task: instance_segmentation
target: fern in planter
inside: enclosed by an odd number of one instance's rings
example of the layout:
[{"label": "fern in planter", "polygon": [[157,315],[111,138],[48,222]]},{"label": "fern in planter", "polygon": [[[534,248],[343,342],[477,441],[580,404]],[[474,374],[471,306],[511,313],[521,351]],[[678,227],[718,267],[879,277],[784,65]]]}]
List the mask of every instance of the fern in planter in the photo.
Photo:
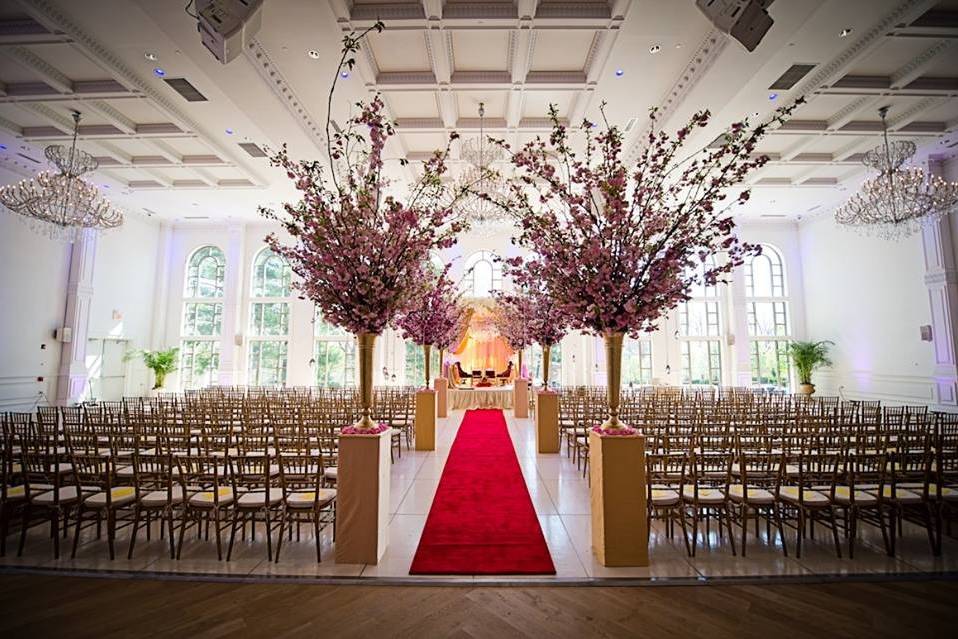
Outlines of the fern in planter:
[{"label": "fern in planter", "polygon": [[822,366],[831,366],[832,363],[828,356],[829,346],[835,345],[831,341],[823,340],[824,341],[812,342],[794,341],[789,344],[789,353],[794,364],[801,384],[810,385],[813,371]]},{"label": "fern in planter", "polygon": [[130,351],[124,359],[130,359],[137,356],[141,357],[144,365],[154,373],[155,380],[153,390],[158,390],[164,386],[166,376],[176,371],[178,367],[178,347],[174,347],[166,350],[160,350],[154,351],[144,350]]}]

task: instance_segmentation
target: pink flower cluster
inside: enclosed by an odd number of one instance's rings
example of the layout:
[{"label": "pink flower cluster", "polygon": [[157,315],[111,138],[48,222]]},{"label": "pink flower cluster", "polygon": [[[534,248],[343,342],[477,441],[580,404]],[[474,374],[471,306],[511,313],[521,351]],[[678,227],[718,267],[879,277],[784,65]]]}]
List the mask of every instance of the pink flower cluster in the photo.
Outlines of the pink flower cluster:
[{"label": "pink flower cluster", "polygon": [[401,330],[403,338],[419,345],[436,345],[442,348],[448,347],[447,341],[452,341],[451,335],[458,328],[461,311],[459,304],[460,296],[456,290],[456,286],[448,276],[450,265],[447,264],[442,272],[426,281],[413,298],[411,303],[393,322],[396,328]]},{"label": "pink flower cluster", "polygon": [[[569,132],[554,107],[549,108],[554,128],[548,140],[537,139],[514,151],[504,140],[495,141],[509,153],[517,174],[508,201],[499,203],[513,213],[521,228],[517,241],[535,255],[532,265],[517,257],[506,261],[506,270],[520,285],[544,287],[571,327],[597,333],[652,331],[658,318],[688,299],[690,289],[698,283],[713,284],[761,248],[742,242],[735,235],[730,206],[749,200],[747,187],[730,199],[729,191],[769,159],[755,153],[757,143],[772,126],[784,122],[801,100],[778,110],[770,120],[750,128],[747,121],[734,123],[720,143],[688,156],[679,154],[692,131],[705,128],[711,119],[708,110],[694,114],[688,124],[673,135],[656,131],[654,110],[651,131],[637,161],[629,165],[624,155],[622,131],[611,125],[596,136],[593,123],[583,122],[584,153],[576,153],[571,147]],[[718,254],[725,257],[714,262],[708,259]]]},{"label": "pink flower cluster", "polygon": [[632,427],[626,426],[622,426],[614,428],[603,428],[600,426],[594,426],[591,430],[601,436],[629,436],[638,434],[638,430]]},{"label": "pink flower cluster", "polygon": [[536,343],[542,346],[552,346],[560,342],[567,332],[568,321],[558,304],[541,285],[541,280],[526,279],[525,286],[514,293],[497,293],[496,297],[499,307],[497,314],[497,326],[511,346],[515,343],[525,342],[524,346],[513,346],[514,349],[523,348],[530,343]]},{"label": "pink flower cluster", "polygon": [[[345,122],[341,130],[331,132],[327,121],[328,167],[318,160],[293,161],[284,148],[270,156],[271,165],[283,168],[300,195],[300,201],[284,204],[280,213],[261,207],[262,215],[280,221],[291,241],[271,233],[266,240],[273,250],[285,257],[300,280],[296,285],[302,294],[320,309],[326,321],[355,333],[381,333],[393,318],[415,303],[419,283],[423,281],[430,250],[451,247],[457,234],[467,227],[454,212],[454,203],[462,194],[450,194],[442,181],[451,142],[459,137],[453,132],[444,150],[438,151],[424,164],[421,179],[413,185],[405,202],[385,193],[389,184],[383,173],[383,151],[388,139],[395,134],[395,126],[385,115],[383,101],[378,95],[369,102],[359,104],[359,113]],[[343,56],[338,71],[352,67],[361,38],[372,29],[381,30],[380,22],[359,36],[347,35],[344,39]]]},{"label": "pink flower cluster", "polygon": [[384,423],[380,423],[371,428],[362,428],[352,425],[342,428],[340,432],[343,435],[378,435],[390,429],[390,426]]}]

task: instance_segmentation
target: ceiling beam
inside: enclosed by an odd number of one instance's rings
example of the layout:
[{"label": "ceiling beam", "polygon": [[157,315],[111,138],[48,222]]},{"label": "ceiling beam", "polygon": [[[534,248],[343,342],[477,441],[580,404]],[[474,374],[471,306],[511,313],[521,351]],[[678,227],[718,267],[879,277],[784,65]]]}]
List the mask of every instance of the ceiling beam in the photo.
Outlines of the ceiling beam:
[{"label": "ceiling beam", "polygon": [[895,89],[902,89],[923,75],[942,55],[955,47],[955,40],[942,39],[937,41],[930,47],[917,56],[911,61],[890,76],[890,88]]},{"label": "ceiling beam", "polygon": [[132,135],[137,133],[137,124],[132,120],[107,103],[97,100],[93,100],[85,103],[85,107],[90,109],[105,118],[111,124],[124,133]]},{"label": "ceiling beam", "polygon": [[152,139],[147,141],[146,140],[147,145],[159,155],[168,161],[176,165],[182,164],[183,158],[171,147],[161,140],[157,139]]},{"label": "ceiling beam", "polygon": [[73,93],[73,82],[64,74],[28,49],[18,46],[2,49],[3,54],[24,68],[37,75],[41,81],[61,93]]}]

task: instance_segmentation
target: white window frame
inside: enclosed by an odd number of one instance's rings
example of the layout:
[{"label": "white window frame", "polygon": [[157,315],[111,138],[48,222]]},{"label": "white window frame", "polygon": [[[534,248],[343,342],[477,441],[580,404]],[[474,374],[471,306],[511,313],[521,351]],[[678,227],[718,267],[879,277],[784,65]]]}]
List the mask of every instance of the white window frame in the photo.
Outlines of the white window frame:
[{"label": "white window frame", "polygon": [[[289,370],[289,350],[292,290],[291,284],[292,272],[290,266],[283,257],[277,254],[269,247],[262,247],[253,257],[249,286],[250,298],[248,313],[248,321],[247,384],[251,386],[263,386],[263,359],[262,350],[265,344],[270,343],[279,345],[283,361],[278,380],[274,383],[265,384],[285,386],[288,380]],[[264,262],[275,256],[283,261],[285,269],[284,278],[284,288],[285,296],[266,296],[257,294],[256,286],[261,257],[268,254]],[[262,306],[271,304],[280,305],[280,313],[285,315],[286,334],[270,335],[255,334],[257,310]],[[254,355],[259,350],[259,356]]]},{"label": "white window frame", "polygon": [[[749,338],[749,375],[754,385],[762,372],[758,368],[760,344],[769,344],[776,352],[776,358],[784,359],[786,366],[785,377],[786,391],[792,387],[793,366],[787,352],[787,345],[793,340],[793,324],[791,314],[791,301],[786,279],[787,267],[783,253],[775,246],[763,242],[761,255],[747,259],[744,267],[746,324]],[[771,287],[771,295],[756,295],[754,288],[754,260],[769,260]],[[756,304],[769,304],[773,304],[774,335],[758,335],[757,324]],[[785,326],[782,333],[778,334],[780,324]]]},{"label": "white window frame", "polygon": [[[210,385],[217,379],[219,371],[220,353],[225,305],[225,281],[226,255],[220,247],[212,244],[205,244],[198,247],[189,254],[185,262],[183,294],[179,318],[180,334],[180,389],[190,389]],[[220,262],[217,266],[217,274],[213,295],[201,296],[198,276],[196,286],[191,290],[194,268],[193,262],[200,253],[211,249],[217,251]],[[214,306],[214,316],[219,315],[219,330],[209,335],[187,334],[187,310],[197,304],[209,304]],[[203,383],[197,384],[195,372],[195,355],[202,350],[209,350],[213,361],[201,379]],[[202,259],[210,259],[210,255]]]}]

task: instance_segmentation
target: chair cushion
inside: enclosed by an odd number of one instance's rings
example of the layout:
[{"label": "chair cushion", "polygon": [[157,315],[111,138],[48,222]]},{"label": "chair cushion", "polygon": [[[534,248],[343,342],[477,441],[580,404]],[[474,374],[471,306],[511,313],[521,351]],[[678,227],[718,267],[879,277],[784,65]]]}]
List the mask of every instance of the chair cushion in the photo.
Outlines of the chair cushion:
[{"label": "chair cushion", "polygon": [[25,485],[19,485],[15,486],[6,486],[6,498],[11,501],[25,499],[26,495],[26,489]]},{"label": "chair cushion", "polygon": [[[189,499],[189,505],[202,508],[205,507],[209,508],[215,506],[214,495],[212,491],[202,491],[192,495]],[[232,488],[226,487],[220,487],[218,490],[219,505],[225,505],[233,502],[234,497]]]},{"label": "chair cushion", "polygon": [[781,499],[789,502],[799,504],[801,499],[805,504],[817,506],[822,505],[828,505],[830,502],[829,498],[824,494],[815,490],[810,489],[806,489],[800,493],[798,486],[782,486],[779,491],[779,495]]},{"label": "chair cushion", "polygon": [[[123,486],[121,487],[115,487],[111,489],[112,506],[119,507],[132,503],[136,499],[135,488],[131,486]],[[84,500],[84,505],[95,508],[105,508],[107,505],[107,493],[103,491],[94,494]]]},{"label": "chair cushion", "polygon": [[59,503],[72,503],[78,501],[81,495],[77,486],[64,486],[59,489],[59,491],[51,490],[34,495],[31,495],[31,501],[38,505],[51,505],[55,503],[58,495]]},{"label": "chair cushion", "polygon": [[[895,501],[904,504],[909,504],[920,503],[922,500],[922,495],[900,487],[896,487],[893,495],[892,486],[884,486],[881,495],[884,499]],[[868,491],[875,495],[879,494],[877,490]]]},{"label": "chair cushion", "polygon": [[[148,508],[161,506],[167,504],[167,491],[163,490],[149,492],[141,497],[141,504]],[[182,486],[173,486],[171,493],[171,504],[178,504],[183,502],[185,498],[184,491]]]},{"label": "chair cushion", "polygon": [[679,501],[679,495],[677,491],[669,489],[653,488],[651,492],[651,500],[653,506],[665,506],[677,504]]},{"label": "chair cushion", "polygon": [[282,501],[282,488],[269,488],[268,493],[264,490],[260,490],[248,492],[240,496],[237,503],[241,507],[260,507],[267,503],[270,505],[275,505]]},{"label": "chair cushion", "polygon": [[742,484],[734,484],[729,487],[729,497],[735,501],[747,501],[747,503],[762,504],[769,504],[774,503],[775,499],[774,495],[768,490],[753,486],[748,486],[747,499],[745,488]]},{"label": "chair cushion", "polygon": [[[854,495],[855,503],[866,506],[877,504],[877,496],[861,490],[855,490]],[[851,504],[851,489],[846,486],[836,486],[835,491],[835,501],[839,504]]]},{"label": "chair cushion", "polygon": [[312,508],[315,501],[318,502],[319,506],[324,506],[334,500],[336,496],[336,490],[330,489],[320,489],[317,496],[316,491],[297,492],[289,494],[286,500],[286,505],[291,508]]},{"label": "chair cushion", "polygon": [[[725,495],[723,491],[718,489],[712,488],[700,487],[698,491],[698,502],[705,504],[725,503]],[[690,502],[695,499],[694,486],[683,486],[682,498]]]},{"label": "chair cushion", "polygon": [[338,477],[338,467],[330,467],[324,469],[324,477],[328,480],[336,481]]}]

